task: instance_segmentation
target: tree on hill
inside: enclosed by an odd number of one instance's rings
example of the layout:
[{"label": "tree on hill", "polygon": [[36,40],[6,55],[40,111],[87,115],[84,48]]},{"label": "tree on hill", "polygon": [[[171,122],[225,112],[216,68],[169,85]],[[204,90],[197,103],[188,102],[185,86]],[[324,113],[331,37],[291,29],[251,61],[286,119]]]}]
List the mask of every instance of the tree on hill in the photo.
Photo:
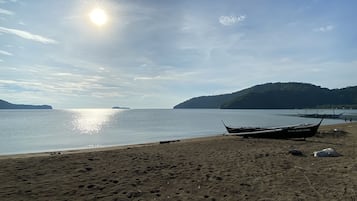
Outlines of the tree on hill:
[{"label": "tree on hill", "polygon": [[285,109],[308,108],[314,108],[328,105],[332,106],[353,105],[357,105],[357,87],[349,87],[341,89],[332,89],[332,90],[311,84],[290,82],[291,83],[270,83],[259,85],[233,93],[214,96],[204,96],[193,98],[177,105],[173,108],[210,108],[233,109]]}]

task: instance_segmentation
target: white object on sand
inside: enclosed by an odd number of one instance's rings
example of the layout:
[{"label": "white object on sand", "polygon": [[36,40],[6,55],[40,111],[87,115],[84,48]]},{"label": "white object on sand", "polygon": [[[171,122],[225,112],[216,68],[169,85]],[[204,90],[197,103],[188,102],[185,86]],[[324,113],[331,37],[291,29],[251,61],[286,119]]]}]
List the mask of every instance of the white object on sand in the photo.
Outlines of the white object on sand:
[{"label": "white object on sand", "polygon": [[337,152],[332,148],[327,148],[320,151],[317,151],[313,152],[314,157],[337,157],[342,155]]}]

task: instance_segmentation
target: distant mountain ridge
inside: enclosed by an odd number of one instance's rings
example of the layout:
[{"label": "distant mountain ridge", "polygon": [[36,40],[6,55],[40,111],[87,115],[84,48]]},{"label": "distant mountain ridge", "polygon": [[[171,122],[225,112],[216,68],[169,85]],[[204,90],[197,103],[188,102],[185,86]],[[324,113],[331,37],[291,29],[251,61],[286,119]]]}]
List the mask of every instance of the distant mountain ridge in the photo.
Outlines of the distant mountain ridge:
[{"label": "distant mountain ridge", "polygon": [[17,104],[13,104],[6,101],[0,99],[0,109],[52,109],[52,106],[48,105],[31,105]]},{"label": "distant mountain ridge", "polygon": [[292,82],[284,83],[277,82],[279,83],[268,83],[259,85],[229,94],[196,97],[185,101],[175,106],[174,109],[187,108],[195,108],[246,109],[292,109],[313,108],[348,107],[357,108],[357,86],[343,88],[341,89],[332,89],[324,88],[312,84]]}]

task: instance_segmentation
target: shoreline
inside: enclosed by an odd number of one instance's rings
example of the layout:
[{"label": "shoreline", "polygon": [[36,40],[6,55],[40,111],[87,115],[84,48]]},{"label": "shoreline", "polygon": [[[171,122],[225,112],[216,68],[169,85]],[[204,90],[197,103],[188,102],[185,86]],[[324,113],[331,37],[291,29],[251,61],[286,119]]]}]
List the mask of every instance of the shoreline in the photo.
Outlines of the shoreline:
[{"label": "shoreline", "polygon": [[[153,146],[160,145],[161,140],[160,141],[152,142],[136,144],[124,145],[110,145],[101,147],[87,148],[72,149],[64,150],[48,151],[40,152],[26,153],[12,154],[8,154],[0,155],[0,160],[6,159],[17,158],[39,157],[48,156],[68,154],[73,154],[103,151],[130,149],[140,147]],[[218,139],[221,137],[233,137],[224,132],[223,134],[219,134],[211,136],[197,137],[181,139],[173,140],[168,140],[169,143],[179,143],[199,141],[213,139]],[[342,123],[327,125],[321,125],[318,131],[323,130],[331,129],[335,127],[344,127],[350,125],[356,125],[357,127],[357,122],[345,122],[347,123]],[[232,136],[237,137],[238,136]]]},{"label": "shoreline", "polygon": [[[85,153],[96,152],[116,150],[131,149],[140,147],[155,146],[162,144],[181,143],[190,142],[201,141],[220,138],[221,137],[227,137],[226,133],[222,134],[219,134],[211,136],[196,137],[183,139],[171,140],[160,141],[144,143],[137,144],[121,145],[111,145],[99,147],[89,148],[70,149],[66,150],[47,151],[39,152],[26,153],[12,154],[8,154],[0,155],[0,161],[4,159],[19,158],[39,157],[50,156],[59,155],[76,154]],[[162,142],[166,142],[167,143],[162,143]]]}]

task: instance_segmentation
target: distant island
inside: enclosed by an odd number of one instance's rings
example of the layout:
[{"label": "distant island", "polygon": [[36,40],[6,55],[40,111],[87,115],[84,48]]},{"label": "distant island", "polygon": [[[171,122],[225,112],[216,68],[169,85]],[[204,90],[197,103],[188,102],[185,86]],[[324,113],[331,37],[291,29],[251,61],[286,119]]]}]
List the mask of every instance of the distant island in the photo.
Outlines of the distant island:
[{"label": "distant island", "polygon": [[131,109],[129,107],[125,107],[113,106],[112,109]]},{"label": "distant island", "polygon": [[340,89],[330,89],[306,83],[298,83],[294,82],[282,83],[268,83],[251,87],[243,90],[228,94],[195,97],[185,101],[175,106],[174,109],[187,108],[240,109],[293,109],[316,108],[357,108],[357,86],[348,87]]},{"label": "distant island", "polygon": [[17,104],[13,104],[6,101],[0,99],[0,109],[52,109],[52,106],[48,105],[31,105]]}]

